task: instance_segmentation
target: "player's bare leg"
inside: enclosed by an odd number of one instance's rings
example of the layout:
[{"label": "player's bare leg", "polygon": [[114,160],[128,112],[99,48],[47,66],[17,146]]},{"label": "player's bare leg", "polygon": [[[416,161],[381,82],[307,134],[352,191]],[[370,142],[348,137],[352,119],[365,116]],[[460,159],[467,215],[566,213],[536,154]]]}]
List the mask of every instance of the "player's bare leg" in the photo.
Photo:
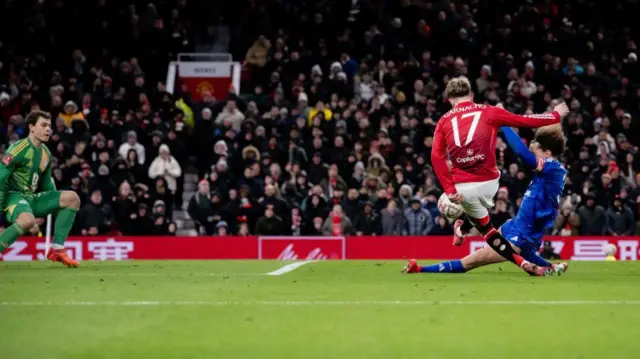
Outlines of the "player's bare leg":
[{"label": "player's bare leg", "polygon": [[47,254],[47,258],[55,262],[59,262],[68,267],[77,267],[81,264],[69,256],[64,249],[64,243],[72,227],[77,212],[80,206],[80,199],[76,192],[70,191],[60,191],[59,202],[60,209],[57,214],[55,222],[55,230],[53,244]]},{"label": "player's bare leg", "polygon": [[[443,262],[429,266],[420,266],[415,259],[409,260],[406,266],[403,268],[402,273],[464,273],[488,265],[506,262],[506,259],[490,247],[487,246],[471,254],[458,261]],[[533,276],[547,276],[555,273],[552,267],[541,267],[527,261],[523,261],[521,267],[524,271]],[[521,250],[517,247],[512,245],[514,251],[518,252]],[[456,271],[456,265],[461,267]]]}]

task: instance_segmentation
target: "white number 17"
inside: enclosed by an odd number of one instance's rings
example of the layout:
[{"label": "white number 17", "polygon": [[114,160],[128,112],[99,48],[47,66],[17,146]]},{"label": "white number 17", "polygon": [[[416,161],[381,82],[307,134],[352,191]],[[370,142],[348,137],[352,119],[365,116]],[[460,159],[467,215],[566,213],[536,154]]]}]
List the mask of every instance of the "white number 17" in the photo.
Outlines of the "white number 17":
[{"label": "white number 17", "polygon": [[[472,117],[472,121],[471,126],[467,134],[465,145],[468,145],[472,140],[482,113],[479,111],[475,111],[477,112],[472,112],[464,114],[461,116],[461,119]],[[457,116],[451,119],[455,145],[459,147],[462,147],[460,139],[458,121]]]}]

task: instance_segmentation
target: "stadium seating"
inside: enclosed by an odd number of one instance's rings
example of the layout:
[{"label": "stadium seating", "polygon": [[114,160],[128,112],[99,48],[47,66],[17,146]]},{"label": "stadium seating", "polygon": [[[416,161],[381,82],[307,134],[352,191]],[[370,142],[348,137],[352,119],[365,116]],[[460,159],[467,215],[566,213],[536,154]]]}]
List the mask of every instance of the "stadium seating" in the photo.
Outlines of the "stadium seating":
[{"label": "stadium seating", "polygon": [[[545,112],[558,101],[567,101],[572,111],[563,124],[569,147],[562,160],[570,173],[553,235],[636,235],[640,209],[640,64],[637,58],[638,2],[628,0],[611,3],[596,1],[378,1],[343,1],[339,0],[263,2],[191,2],[178,1],[153,2],[73,2],[75,9],[63,7],[64,2],[9,2],[0,11],[0,143],[3,148],[27,134],[23,117],[35,107],[51,112],[55,119],[50,148],[54,156],[56,186],[80,192],[83,204],[74,232],[78,234],[188,235],[221,233],[267,235],[411,234],[405,216],[410,201],[418,200],[435,236],[450,234],[452,229],[439,214],[435,203],[441,191],[429,162],[433,131],[440,116],[450,108],[441,91],[450,77],[467,76],[475,87],[476,101],[491,104],[502,102],[507,110],[517,113]],[[167,65],[182,52],[227,52],[243,65],[241,86],[220,99],[166,86]],[[497,227],[515,214],[528,182],[529,175],[500,138],[497,158],[503,176],[492,217]],[[526,142],[534,133],[523,129],[519,132]]]}]

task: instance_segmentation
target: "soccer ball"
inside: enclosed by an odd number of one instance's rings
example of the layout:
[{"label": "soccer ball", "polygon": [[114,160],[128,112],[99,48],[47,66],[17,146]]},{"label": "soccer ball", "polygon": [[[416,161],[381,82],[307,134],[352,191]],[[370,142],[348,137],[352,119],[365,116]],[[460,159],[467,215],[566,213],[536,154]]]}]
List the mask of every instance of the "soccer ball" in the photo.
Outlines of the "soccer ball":
[{"label": "soccer ball", "polygon": [[443,216],[451,223],[460,217],[463,213],[463,208],[458,204],[451,202],[448,197],[444,192],[438,200],[438,209]]}]

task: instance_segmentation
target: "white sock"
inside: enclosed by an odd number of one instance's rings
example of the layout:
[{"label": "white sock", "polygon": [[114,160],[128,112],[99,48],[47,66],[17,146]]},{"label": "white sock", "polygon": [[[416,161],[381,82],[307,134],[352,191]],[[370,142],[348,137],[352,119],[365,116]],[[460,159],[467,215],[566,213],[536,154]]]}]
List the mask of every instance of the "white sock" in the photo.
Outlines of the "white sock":
[{"label": "white sock", "polygon": [[52,248],[55,250],[59,250],[64,249],[64,245],[54,244],[56,243],[52,244]]}]

